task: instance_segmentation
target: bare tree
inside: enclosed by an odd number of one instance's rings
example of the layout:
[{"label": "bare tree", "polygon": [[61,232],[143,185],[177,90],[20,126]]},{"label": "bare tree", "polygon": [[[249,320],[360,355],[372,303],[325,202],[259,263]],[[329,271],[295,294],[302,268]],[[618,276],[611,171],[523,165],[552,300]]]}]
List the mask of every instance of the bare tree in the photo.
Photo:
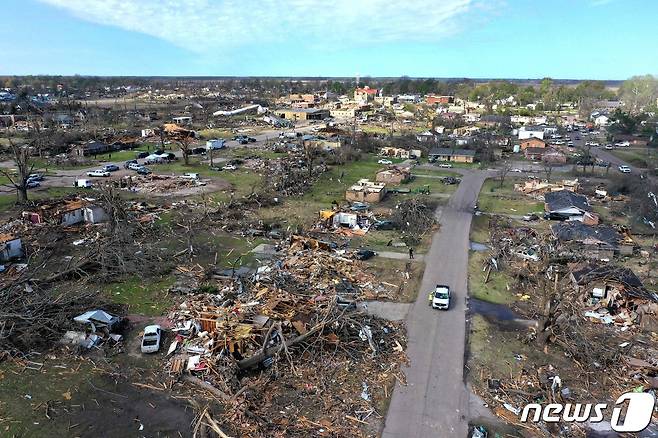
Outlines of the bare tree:
[{"label": "bare tree", "polygon": [[189,165],[189,158],[191,150],[192,144],[193,139],[190,137],[185,137],[177,141],[180,147],[181,152],[183,157],[184,163],[186,166]]},{"label": "bare tree", "polygon": [[500,184],[500,188],[502,188],[504,184],[505,179],[511,170],[512,166],[509,162],[505,161],[504,161],[498,171],[497,178]]},{"label": "bare tree", "polygon": [[551,183],[551,178],[554,168],[554,164],[550,162],[544,162],[543,165],[543,171],[546,176],[547,182]]},{"label": "bare tree", "polygon": [[308,168],[308,175],[310,179],[313,175],[313,166],[316,158],[320,155],[320,151],[316,146],[309,142],[305,141],[303,145],[304,149],[305,156]]},{"label": "bare tree", "polygon": [[14,187],[17,192],[18,203],[23,204],[28,201],[28,182],[29,176],[34,169],[34,165],[31,160],[28,145],[16,145],[8,136],[8,138],[12,155],[17,167],[17,175],[12,173],[8,169],[0,168],[0,174],[4,175],[10,182],[8,185]]}]

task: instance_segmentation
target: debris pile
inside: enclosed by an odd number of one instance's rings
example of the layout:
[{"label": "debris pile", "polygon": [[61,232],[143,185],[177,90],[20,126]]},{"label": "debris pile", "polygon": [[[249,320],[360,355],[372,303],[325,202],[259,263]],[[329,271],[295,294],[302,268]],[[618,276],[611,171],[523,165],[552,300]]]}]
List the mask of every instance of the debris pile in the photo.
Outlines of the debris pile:
[{"label": "debris pile", "polygon": [[176,336],[169,349],[168,373],[208,390],[221,400],[226,410],[221,428],[245,436],[364,436],[363,430],[369,420],[382,417],[376,402],[386,399],[394,381],[403,379],[399,367],[404,360],[405,335],[401,325],[357,312],[355,300],[386,298],[391,291],[364,271],[361,264],[320,241],[294,236],[290,246],[279,259],[261,267],[252,275],[239,279],[216,275],[216,293],[190,294],[170,315]]},{"label": "debris pile", "polygon": [[156,175],[151,175],[142,177],[128,176],[114,182],[115,186],[126,190],[153,193],[169,193],[178,191],[187,188],[203,186],[207,185],[206,181],[192,178],[186,178],[178,176]]}]

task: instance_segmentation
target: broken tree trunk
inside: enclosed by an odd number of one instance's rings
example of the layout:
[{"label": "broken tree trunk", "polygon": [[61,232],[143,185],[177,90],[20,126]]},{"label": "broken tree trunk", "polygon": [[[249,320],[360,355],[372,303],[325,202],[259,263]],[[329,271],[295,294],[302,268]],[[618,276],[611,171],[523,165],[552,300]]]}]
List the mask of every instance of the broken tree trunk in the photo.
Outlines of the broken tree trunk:
[{"label": "broken tree trunk", "polygon": [[314,327],[306,333],[296,337],[291,340],[269,348],[254,355],[238,362],[238,367],[241,369],[247,369],[257,365],[258,364],[268,357],[272,356],[284,349],[284,345],[289,348],[304,341],[312,335],[323,329],[326,323],[322,322]]}]

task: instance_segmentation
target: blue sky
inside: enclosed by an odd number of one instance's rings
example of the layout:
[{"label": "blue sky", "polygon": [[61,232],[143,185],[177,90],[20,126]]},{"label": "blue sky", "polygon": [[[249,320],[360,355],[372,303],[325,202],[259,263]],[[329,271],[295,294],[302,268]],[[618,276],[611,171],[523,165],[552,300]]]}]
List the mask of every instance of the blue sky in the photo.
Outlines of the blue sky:
[{"label": "blue sky", "polygon": [[2,0],[4,16],[0,37],[4,42],[0,57],[0,74],[170,75],[215,76],[229,75],[278,76],[391,76],[499,78],[527,78],[622,79],[639,74],[658,74],[657,39],[658,0],[335,0],[330,2],[317,0]]}]

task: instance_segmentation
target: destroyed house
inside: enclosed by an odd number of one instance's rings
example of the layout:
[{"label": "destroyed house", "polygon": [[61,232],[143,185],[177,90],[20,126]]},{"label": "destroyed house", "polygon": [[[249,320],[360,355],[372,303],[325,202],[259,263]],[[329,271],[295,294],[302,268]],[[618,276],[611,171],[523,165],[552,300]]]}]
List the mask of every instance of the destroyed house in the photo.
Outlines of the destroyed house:
[{"label": "destroyed house", "polygon": [[89,141],[89,142],[78,144],[71,146],[70,151],[71,154],[77,156],[92,156],[105,153],[121,149],[119,145],[111,145],[103,142],[97,141]]},{"label": "destroyed house", "polygon": [[4,262],[9,261],[13,259],[23,257],[23,252],[21,239],[13,235],[9,234],[0,234],[0,262]]},{"label": "destroyed house", "polygon": [[434,148],[429,152],[428,157],[430,162],[437,161],[448,161],[466,163],[473,163],[475,159],[475,151],[473,150],[460,149],[442,148]]},{"label": "destroyed house", "polygon": [[658,297],[655,293],[647,291],[642,282],[632,270],[624,267],[609,264],[587,263],[581,263],[572,267],[570,274],[571,282],[578,293],[589,293],[592,297],[599,298],[606,298],[614,290],[619,292],[623,292],[626,296],[644,300],[649,300],[658,302]]},{"label": "destroyed house", "polygon": [[578,194],[568,190],[552,191],[545,194],[545,212],[552,218],[562,220],[571,219],[582,220],[583,216],[592,211],[591,207],[586,196]]},{"label": "destroyed house", "polygon": [[397,185],[410,180],[412,176],[411,171],[407,168],[391,167],[393,168],[386,169],[379,171],[376,175],[376,182],[378,182]]},{"label": "destroyed house", "polygon": [[562,245],[580,250],[585,257],[597,259],[610,258],[615,254],[619,253],[624,254],[631,254],[633,250],[633,242],[628,236],[624,236],[612,226],[604,225],[592,226],[577,221],[557,223],[551,226],[553,235],[558,241]]},{"label": "destroyed house", "polygon": [[369,215],[348,211],[348,212],[328,210],[324,210],[320,211],[320,218],[326,226],[337,229],[338,228],[347,228],[354,231],[367,232],[371,225],[371,223]]},{"label": "destroyed house", "polygon": [[384,147],[380,149],[380,155],[386,157],[406,159],[415,158],[421,158],[422,150],[408,150],[400,148],[390,147]]},{"label": "destroyed house", "polygon": [[386,193],[386,183],[372,182],[367,179],[361,179],[355,184],[348,188],[345,196],[347,201],[356,202],[365,202],[369,203],[382,201]]},{"label": "destroyed house", "polygon": [[65,200],[45,203],[30,211],[24,211],[21,217],[34,224],[50,223],[58,225],[69,226],[84,222],[91,223],[98,223],[107,221],[108,217],[103,208],[97,205],[93,205],[82,199]]}]

